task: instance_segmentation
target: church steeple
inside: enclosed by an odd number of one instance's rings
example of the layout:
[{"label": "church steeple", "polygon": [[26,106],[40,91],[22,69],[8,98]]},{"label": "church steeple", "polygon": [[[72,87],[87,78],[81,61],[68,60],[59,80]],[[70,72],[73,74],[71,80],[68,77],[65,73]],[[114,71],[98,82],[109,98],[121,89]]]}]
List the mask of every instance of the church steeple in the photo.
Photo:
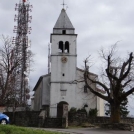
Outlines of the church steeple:
[{"label": "church steeple", "polygon": [[74,30],[75,30],[67,14],[66,13],[65,9],[63,8],[61,11],[60,15],[53,29],[53,33],[56,34],[74,34]]},{"label": "church steeple", "polygon": [[[55,25],[53,29],[53,34],[52,32],[50,40],[51,42],[51,75],[50,84],[51,82],[50,91],[50,115],[53,117],[59,116],[58,108],[57,107],[59,103],[60,102],[67,102],[67,104],[71,104],[71,105],[76,101],[72,101],[70,98],[71,95],[71,98],[75,99],[75,95],[76,91],[75,92],[76,86],[76,84],[69,84],[73,82],[72,81],[76,80],[76,76],[77,54],[77,34],[74,34],[74,30],[75,30],[69,18],[66,13],[65,9],[63,8]],[[55,106],[53,104],[57,104]],[[56,106],[55,110],[54,108]]]}]

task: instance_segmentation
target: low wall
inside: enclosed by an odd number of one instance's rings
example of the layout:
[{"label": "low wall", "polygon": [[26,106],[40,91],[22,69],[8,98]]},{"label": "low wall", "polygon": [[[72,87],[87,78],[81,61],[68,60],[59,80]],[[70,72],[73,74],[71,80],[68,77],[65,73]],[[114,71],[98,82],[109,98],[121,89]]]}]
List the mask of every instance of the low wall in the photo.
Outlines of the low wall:
[{"label": "low wall", "polygon": [[111,124],[109,123],[105,124],[101,124],[100,126],[105,129],[116,130],[123,130],[134,131],[134,125],[129,123],[130,124],[124,123],[113,123]]},{"label": "low wall", "polygon": [[[96,117],[94,118],[89,118],[88,121],[89,122],[93,124],[107,123],[111,122],[110,121],[110,117]],[[129,123],[133,124],[134,122],[134,118],[127,117],[125,118],[121,118],[120,123]]]},{"label": "low wall", "polygon": [[5,112],[3,113],[7,115],[8,117],[9,115],[10,120],[10,124],[13,124],[18,126],[33,127],[38,127],[53,128],[64,128],[66,127],[66,123],[67,123],[65,118],[43,118],[39,116],[41,112],[39,111],[35,112],[37,111],[23,111],[19,112],[15,112],[13,116],[13,112]]},{"label": "low wall", "polygon": [[[88,118],[87,113],[81,112],[78,112],[74,113],[69,113],[69,125],[81,125],[83,123],[87,122],[93,124],[103,124],[111,122],[110,121],[110,117],[104,117],[106,116],[102,117],[89,117]],[[124,123],[133,124],[134,122],[134,118],[131,118],[127,117],[125,118],[121,118],[120,123]]]},{"label": "low wall", "polygon": [[44,120],[44,124],[43,127],[48,128],[65,128],[66,124],[66,119],[64,118],[47,118]]},{"label": "low wall", "polygon": [[[67,124],[67,122],[65,118],[44,118],[44,119],[39,117],[40,113],[40,111],[23,111],[19,112],[15,112],[14,116],[14,120],[13,117],[13,113],[11,112],[5,112],[5,114],[9,116],[10,120],[10,124],[14,124],[19,126],[34,127],[40,127],[57,128],[65,128]],[[79,112],[75,114],[69,114],[68,121],[69,126],[73,125],[78,126],[76,125],[81,125],[82,123],[99,124],[103,124],[111,122],[109,117],[93,117],[95,118],[88,117],[86,113],[82,112]],[[121,123],[134,124],[134,118],[121,118],[120,124]]]},{"label": "low wall", "polygon": [[31,111],[23,111],[19,112],[15,112],[13,116],[13,112],[4,112],[4,114],[8,115],[10,119],[10,124],[14,124],[20,126],[36,127],[38,127],[39,121],[39,113],[41,112]]},{"label": "low wall", "polygon": [[69,113],[68,118],[69,125],[81,125],[83,123],[88,122],[88,120],[87,113],[83,112],[79,112],[75,113]]}]

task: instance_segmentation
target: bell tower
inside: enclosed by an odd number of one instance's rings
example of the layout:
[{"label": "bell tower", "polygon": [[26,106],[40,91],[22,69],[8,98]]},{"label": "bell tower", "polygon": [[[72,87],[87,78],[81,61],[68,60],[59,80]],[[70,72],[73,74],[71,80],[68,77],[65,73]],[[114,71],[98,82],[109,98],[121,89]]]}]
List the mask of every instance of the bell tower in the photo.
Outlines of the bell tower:
[{"label": "bell tower", "polygon": [[76,84],[71,82],[75,80],[76,80],[76,74],[77,54],[77,46],[76,48],[77,40],[77,34],[75,34],[75,30],[69,18],[66,13],[66,10],[63,8],[61,11],[60,15],[53,29],[53,33],[52,33],[50,38],[51,46],[51,79],[50,98],[50,116],[55,117],[58,115],[57,110],[57,105],[62,102],[64,102],[72,107],[74,105],[75,107],[75,88]]}]

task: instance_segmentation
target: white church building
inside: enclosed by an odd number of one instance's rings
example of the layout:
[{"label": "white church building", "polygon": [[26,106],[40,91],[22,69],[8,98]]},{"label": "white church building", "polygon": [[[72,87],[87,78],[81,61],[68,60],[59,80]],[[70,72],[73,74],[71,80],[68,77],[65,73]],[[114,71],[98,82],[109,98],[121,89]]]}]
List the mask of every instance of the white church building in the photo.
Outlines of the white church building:
[{"label": "white church building", "polygon": [[[84,70],[77,68],[77,34],[75,34],[75,29],[66,13],[64,7],[61,11],[60,15],[53,29],[53,32],[50,37],[51,49],[50,58],[51,56],[51,69],[50,73],[41,76],[35,86],[33,90],[34,92],[34,97],[32,101],[33,110],[38,111],[42,110],[43,109],[47,111],[50,117],[62,117],[64,114],[64,110],[71,110],[69,109],[73,107],[79,109],[85,108],[89,113],[90,108],[92,109],[97,108],[98,112],[98,116],[103,116],[104,114],[104,101],[100,98],[91,93],[86,87],[84,82],[77,82],[83,80],[83,76]],[[94,79],[97,79],[97,75],[90,72],[90,77]],[[95,84],[91,83],[91,84],[95,91],[97,88]]]}]

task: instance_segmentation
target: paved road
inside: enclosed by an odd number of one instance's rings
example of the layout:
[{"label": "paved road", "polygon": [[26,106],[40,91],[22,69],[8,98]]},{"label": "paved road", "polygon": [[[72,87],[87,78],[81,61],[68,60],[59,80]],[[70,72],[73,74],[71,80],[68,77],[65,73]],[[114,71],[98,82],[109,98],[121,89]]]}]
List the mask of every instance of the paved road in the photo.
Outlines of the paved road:
[{"label": "paved road", "polygon": [[128,131],[114,130],[106,130],[98,128],[81,128],[77,129],[46,129],[44,130],[55,131],[60,132],[68,134],[134,134],[134,132]]}]

